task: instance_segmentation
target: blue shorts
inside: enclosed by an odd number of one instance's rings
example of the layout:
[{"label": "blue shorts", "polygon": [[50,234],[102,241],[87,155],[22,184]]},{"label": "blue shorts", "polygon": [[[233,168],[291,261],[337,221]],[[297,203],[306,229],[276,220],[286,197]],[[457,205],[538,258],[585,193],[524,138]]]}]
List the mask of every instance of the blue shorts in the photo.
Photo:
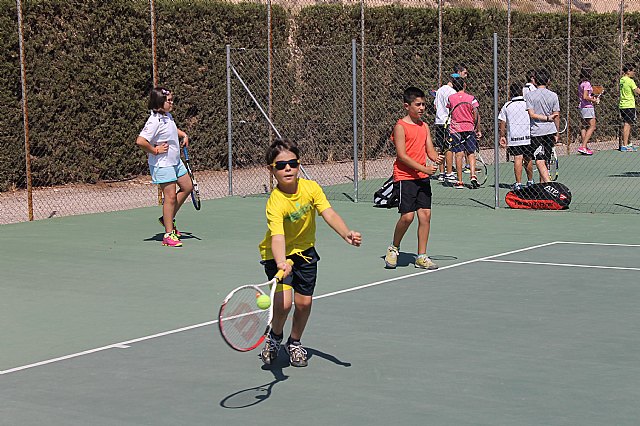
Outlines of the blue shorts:
[{"label": "blue shorts", "polygon": [[176,182],[178,178],[188,173],[185,166],[181,159],[179,165],[164,167],[158,167],[150,166],[150,171],[152,179],[152,183],[157,184],[162,184],[167,183]]},{"label": "blue shorts", "polygon": [[[450,137],[452,138],[452,145],[451,152],[461,152],[472,153],[476,152],[478,147],[475,132],[469,132],[451,133]],[[464,142],[460,143],[461,139]]]}]

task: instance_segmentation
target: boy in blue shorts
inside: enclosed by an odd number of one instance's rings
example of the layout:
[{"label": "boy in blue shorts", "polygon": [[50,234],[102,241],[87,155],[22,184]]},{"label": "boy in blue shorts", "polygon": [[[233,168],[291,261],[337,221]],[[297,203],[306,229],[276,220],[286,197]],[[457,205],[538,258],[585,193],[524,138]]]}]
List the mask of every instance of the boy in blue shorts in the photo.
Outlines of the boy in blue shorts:
[{"label": "boy in blue shorts", "polygon": [[[285,350],[289,354],[290,364],[295,367],[307,367],[307,353],[300,341],[311,311],[312,297],[316,283],[318,255],[315,249],[316,212],[324,219],[327,224],[349,244],[356,246],[361,245],[361,234],[348,228],[342,219],[332,208],[320,186],[314,181],[298,178],[300,167],[299,150],[295,142],[277,138],[269,148],[266,154],[266,162],[277,183],[267,202],[266,211],[268,228],[265,237],[259,245],[263,265],[268,278],[272,279],[279,270],[284,270],[285,278],[276,290],[273,302],[274,312],[272,327],[260,356],[264,364],[271,365],[276,359],[283,340],[285,322],[294,302],[295,306],[290,336],[285,344]],[[293,267],[287,263],[287,259],[293,260]],[[292,299],[291,288],[295,292]]]}]

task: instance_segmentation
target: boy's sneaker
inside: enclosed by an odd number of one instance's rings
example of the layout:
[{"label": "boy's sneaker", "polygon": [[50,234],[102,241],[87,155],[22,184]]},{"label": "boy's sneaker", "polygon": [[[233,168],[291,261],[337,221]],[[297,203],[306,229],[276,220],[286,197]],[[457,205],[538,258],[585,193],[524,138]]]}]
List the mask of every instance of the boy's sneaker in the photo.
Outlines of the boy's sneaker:
[{"label": "boy's sneaker", "polygon": [[454,184],[454,189],[464,189],[465,187],[463,182],[461,181],[459,181]]},{"label": "boy's sneaker", "polygon": [[385,267],[389,269],[393,269],[396,268],[397,264],[397,260],[399,253],[399,248],[392,245],[388,247],[387,253],[384,259],[385,263]]},{"label": "boy's sneaker", "polygon": [[447,173],[445,176],[446,181],[453,183],[455,183],[457,182],[457,178],[456,174],[452,173]]},{"label": "boy's sneaker", "polygon": [[418,255],[415,261],[415,267],[424,269],[433,270],[438,269],[438,265],[433,262],[425,255]]},{"label": "boy's sneaker", "polygon": [[446,175],[445,173],[440,173],[438,176],[438,181],[443,182],[445,181]]},{"label": "boy's sneaker", "polygon": [[[182,236],[180,232],[177,230],[175,222],[175,219],[173,219],[173,233],[179,238]],[[158,218],[159,223],[164,227],[164,221],[162,216]]]},{"label": "boy's sneaker", "polygon": [[172,232],[173,233],[165,233],[162,242],[163,246],[178,247],[182,247],[182,243],[176,235]]},{"label": "boy's sneaker", "polygon": [[469,164],[465,164],[464,168],[463,169],[463,173],[470,173],[470,166]]},{"label": "boy's sneaker", "polygon": [[477,177],[473,175],[472,175],[470,180],[471,186],[474,189],[476,189],[480,187],[479,182],[478,184]]},{"label": "boy's sneaker", "polygon": [[528,180],[526,184],[527,187],[529,187],[535,184],[536,183],[532,180]]},{"label": "boy's sneaker", "polygon": [[620,151],[623,152],[634,152],[638,149],[631,144],[628,145],[624,145],[619,148]]},{"label": "boy's sneaker", "polygon": [[293,342],[289,341],[285,346],[286,351],[289,355],[290,361],[290,365],[294,367],[305,367],[308,365],[307,356],[307,352],[302,346],[300,342]]},{"label": "boy's sneaker", "polygon": [[282,338],[278,339],[274,337],[270,332],[265,339],[265,344],[259,356],[265,365],[270,365],[277,359],[278,355],[282,342]]},{"label": "boy's sneaker", "polygon": [[522,184],[517,182],[512,185],[512,190],[518,190],[522,189]]}]

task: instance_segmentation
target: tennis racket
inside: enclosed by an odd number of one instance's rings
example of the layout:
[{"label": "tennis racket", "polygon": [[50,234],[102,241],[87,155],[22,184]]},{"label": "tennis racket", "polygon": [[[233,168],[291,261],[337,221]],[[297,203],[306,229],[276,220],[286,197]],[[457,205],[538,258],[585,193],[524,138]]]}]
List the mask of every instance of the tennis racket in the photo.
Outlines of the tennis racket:
[{"label": "tennis racket", "polygon": [[[279,270],[273,279],[262,284],[240,286],[229,293],[225,298],[219,310],[218,319],[219,330],[223,339],[232,349],[242,352],[250,351],[261,345],[270,331],[274,306],[273,302],[277,284],[282,281],[284,271]],[[266,294],[270,296],[271,303],[268,309],[260,309],[257,305],[257,298]],[[291,260],[287,258],[287,263],[294,265]]]},{"label": "tennis racket", "polygon": [[599,85],[595,85],[597,86],[592,86],[592,96],[598,99],[599,99],[602,94],[603,94],[605,90],[603,86]]},{"label": "tennis racket", "polygon": [[[474,110],[478,107],[469,102],[460,102],[453,107],[450,111],[444,126],[446,138],[445,149],[441,154],[443,155],[452,150],[456,151],[460,148],[464,148],[466,143],[474,138],[476,147],[475,153],[476,164],[474,173],[463,173],[463,182],[466,186],[477,188],[485,183],[487,179],[487,167],[479,152],[478,121],[478,115]],[[471,179],[474,175],[476,178],[475,182]]]},{"label": "tennis racket", "polygon": [[191,198],[194,206],[196,210],[200,210],[201,204],[200,195],[197,182],[192,170],[190,163],[187,147],[185,145],[183,148],[183,152],[185,160],[185,166],[193,185],[193,188],[191,194]]}]

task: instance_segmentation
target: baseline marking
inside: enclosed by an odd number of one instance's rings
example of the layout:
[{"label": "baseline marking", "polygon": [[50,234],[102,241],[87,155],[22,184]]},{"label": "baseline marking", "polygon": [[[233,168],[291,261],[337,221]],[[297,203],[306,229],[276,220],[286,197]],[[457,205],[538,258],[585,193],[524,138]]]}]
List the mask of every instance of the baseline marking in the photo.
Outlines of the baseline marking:
[{"label": "baseline marking", "polygon": [[570,264],[564,263],[532,262],[534,261],[517,261],[507,260],[491,259],[487,259],[483,262],[505,263],[522,264],[549,266],[573,267],[580,268],[606,269],[619,270],[623,270],[640,271],[640,268],[626,267],[601,266],[597,265]]},{"label": "baseline marking", "polygon": [[[130,346],[131,344],[186,331],[211,325],[216,324],[219,320],[214,320],[163,332],[147,336],[112,344],[51,359],[9,369],[0,371],[0,375],[8,374],[62,361],[103,351],[116,348],[121,349]],[[379,281],[346,289],[317,296],[313,299],[319,299],[372,287],[392,282],[449,269],[512,254],[540,248],[556,244],[557,242],[550,242],[524,248],[470,260],[447,266],[434,270],[429,270],[401,276]]]}]

